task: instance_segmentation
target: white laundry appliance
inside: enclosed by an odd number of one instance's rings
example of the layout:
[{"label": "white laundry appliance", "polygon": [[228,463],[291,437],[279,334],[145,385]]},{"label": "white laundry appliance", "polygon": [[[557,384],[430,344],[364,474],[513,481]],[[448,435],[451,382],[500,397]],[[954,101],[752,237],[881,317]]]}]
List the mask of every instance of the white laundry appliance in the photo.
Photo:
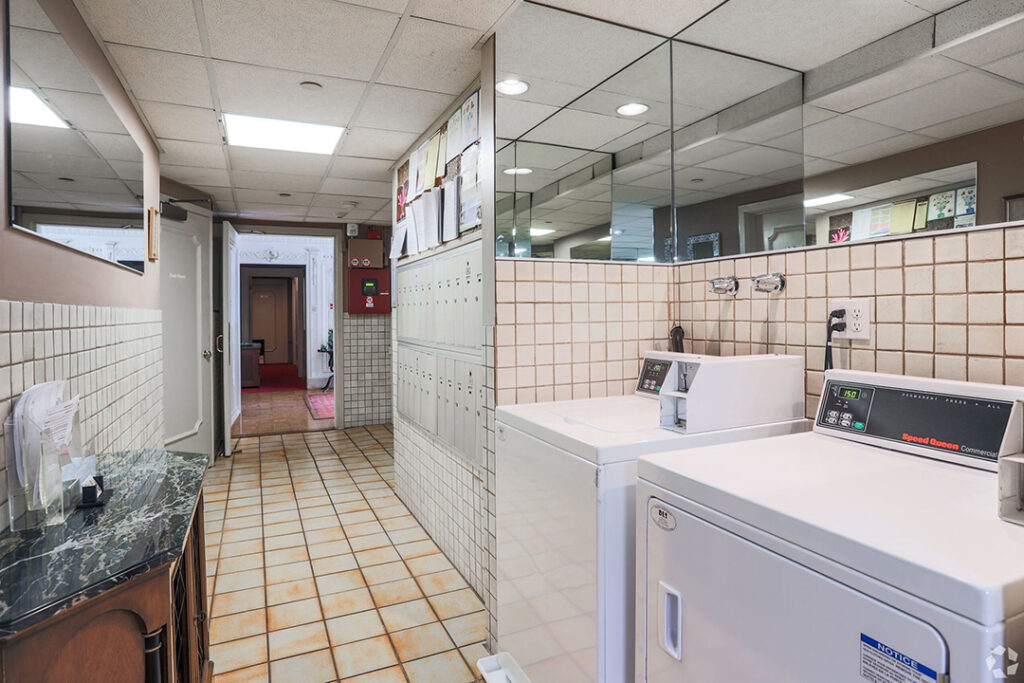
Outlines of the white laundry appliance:
[{"label": "white laundry appliance", "polygon": [[636,458],[659,451],[807,431],[802,357],[774,355],[718,357],[650,351],[644,359],[634,395],[501,407],[496,410],[496,473],[498,613],[498,643],[501,653],[485,664],[496,670],[492,680],[570,683],[601,681],[620,683],[633,677],[634,546]]},{"label": "white laundry appliance", "polygon": [[839,683],[964,683],[1024,679],[1024,611],[1024,527],[1000,520],[997,460],[1021,460],[1023,388],[847,371],[828,371],[813,432],[644,457],[638,464],[636,681]]}]

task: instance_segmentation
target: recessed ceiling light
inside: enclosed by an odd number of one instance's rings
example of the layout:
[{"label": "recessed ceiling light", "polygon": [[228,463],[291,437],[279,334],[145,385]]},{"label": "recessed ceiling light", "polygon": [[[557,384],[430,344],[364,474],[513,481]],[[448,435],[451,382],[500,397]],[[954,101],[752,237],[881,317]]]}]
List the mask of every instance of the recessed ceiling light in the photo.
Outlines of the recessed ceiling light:
[{"label": "recessed ceiling light", "polygon": [[804,206],[809,208],[816,207],[848,200],[853,199],[853,197],[849,195],[839,193],[833,194],[806,200],[804,202]]},{"label": "recessed ceiling light", "polygon": [[650,109],[647,105],[640,103],[628,103],[618,107],[616,111],[619,114],[623,116],[634,116],[642,114],[648,111]]},{"label": "recessed ceiling light", "polygon": [[604,242],[608,242],[612,240],[612,237],[613,236],[609,235],[604,237],[599,238],[595,241]]},{"label": "recessed ceiling light", "polygon": [[553,233],[554,231],[553,229],[541,228],[537,228],[531,227],[529,232],[531,237],[541,236]]},{"label": "recessed ceiling light", "polygon": [[41,99],[35,91],[29,88],[10,86],[9,91],[9,100],[10,122],[15,123],[69,129],[68,123],[61,118]]},{"label": "recessed ceiling light", "polygon": [[321,90],[323,88],[322,84],[314,81],[307,80],[300,82],[299,86],[303,88],[303,89],[313,91]]},{"label": "recessed ceiling light", "polygon": [[531,168],[513,167],[513,168],[504,169],[503,173],[509,175],[525,175],[530,174],[533,172]]},{"label": "recessed ceiling light", "polygon": [[229,145],[285,151],[291,151],[318,154],[332,154],[344,130],[342,127],[224,113],[224,120]]},{"label": "recessed ceiling light", "polygon": [[525,93],[529,88],[529,84],[523,81],[516,79],[507,79],[496,83],[495,88],[499,93],[506,95],[519,95]]}]

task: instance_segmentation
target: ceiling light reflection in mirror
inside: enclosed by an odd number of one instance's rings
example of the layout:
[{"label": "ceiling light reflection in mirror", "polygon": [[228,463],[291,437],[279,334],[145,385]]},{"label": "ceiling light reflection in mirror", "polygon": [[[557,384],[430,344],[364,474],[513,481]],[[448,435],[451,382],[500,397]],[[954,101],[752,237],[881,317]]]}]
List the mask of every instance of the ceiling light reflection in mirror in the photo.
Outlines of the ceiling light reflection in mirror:
[{"label": "ceiling light reflection in mirror", "polygon": [[141,272],[146,260],[142,153],[92,79],[34,0],[14,0],[10,6],[9,44],[10,92],[10,174],[11,220],[15,226],[52,241]]}]

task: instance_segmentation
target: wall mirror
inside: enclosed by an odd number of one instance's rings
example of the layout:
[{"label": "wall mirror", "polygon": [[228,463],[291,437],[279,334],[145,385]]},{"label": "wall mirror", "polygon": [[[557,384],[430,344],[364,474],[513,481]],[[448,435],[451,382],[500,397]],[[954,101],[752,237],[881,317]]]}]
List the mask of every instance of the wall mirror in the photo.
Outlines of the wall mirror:
[{"label": "wall mirror", "polygon": [[499,256],[671,262],[859,241],[1002,222],[1021,212],[1024,181],[1020,147],[1024,134],[1024,19],[1013,17],[961,37],[929,29],[926,42],[912,31],[896,37],[906,58],[889,68],[865,67],[872,46],[863,46],[803,73],[744,54],[744,45],[715,42],[716,50],[687,41],[701,36],[690,28],[671,40],[524,2],[497,32],[496,55],[498,156]]},{"label": "wall mirror", "polygon": [[9,4],[9,136],[9,190],[12,224],[39,236],[140,272],[144,270],[147,249],[144,211],[142,197],[143,155],[85,68],[80,63],[35,0],[12,0]]}]

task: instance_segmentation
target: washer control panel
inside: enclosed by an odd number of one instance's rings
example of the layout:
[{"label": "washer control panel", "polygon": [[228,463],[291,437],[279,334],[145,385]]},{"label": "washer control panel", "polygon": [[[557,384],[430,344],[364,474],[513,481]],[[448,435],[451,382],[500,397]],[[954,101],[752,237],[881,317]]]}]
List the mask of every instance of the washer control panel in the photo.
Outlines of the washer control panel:
[{"label": "washer control panel", "polygon": [[901,444],[992,461],[996,461],[1008,427],[1013,402],[963,396],[852,382],[828,380],[825,386],[816,422],[817,426],[851,435],[859,434]]},{"label": "washer control panel", "polygon": [[655,395],[659,395],[673,361],[654,358],[645,358],[643,364],[642,369],[637,382],[636,391]]}]

